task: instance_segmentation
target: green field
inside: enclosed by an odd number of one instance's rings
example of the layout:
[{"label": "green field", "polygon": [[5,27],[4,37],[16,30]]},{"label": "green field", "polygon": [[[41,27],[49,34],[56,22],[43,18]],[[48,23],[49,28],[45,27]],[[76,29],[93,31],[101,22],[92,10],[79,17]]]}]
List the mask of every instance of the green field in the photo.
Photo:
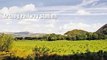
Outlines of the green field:
[{"label": "green field", "polygon": [[91,52],[98,52],[100,50],[107,51],[107,41],[105,40],[100,40],[86,41],[87,40],[83,41],[68,41],[64,40],[58,41],[35,41],[28,40],[24,40],[20,41],[14,41],[12,48],[9,50],[17,56],[24,57],[28,55],[33,53],[34,48],[44,48],[39,51],[46,51],[51,54],[66,55],[79,53],[83,53],[87,52],[87,50]]}]

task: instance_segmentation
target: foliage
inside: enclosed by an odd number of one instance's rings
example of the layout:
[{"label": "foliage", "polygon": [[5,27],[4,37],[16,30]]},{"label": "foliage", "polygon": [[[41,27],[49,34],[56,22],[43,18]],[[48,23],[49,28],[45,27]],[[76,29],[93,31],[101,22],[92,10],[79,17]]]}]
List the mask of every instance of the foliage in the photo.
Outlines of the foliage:
[{"label": "foliage", "polygon": [[51,34],[47,34],[43,36],[39,36],[31,37],[24,37],[26,38],[21,37],[17,37],[14,39],[19,40],[45,40],[50,41],[61,40],[65,40],[66,39],[64,35],[59,34],[55,34],[53,33]]},{"label": "foliage", "polygon": [[[32,54],[33,50],[32,52],[32,49],[37,51],[46,51],[47,52],[48,50],[48,53],[62,55],[68,55],[70,54],[81,53],[79,52],[83,53],[87,52],[87,48],[90,52],[96,52],[100,50],[107,51],[107,44],[106,46],[107,42],[106,40],[101,40],[87,41],[65,41],[67,40],[61,41],[51,41],[53,42],[47,41],[37,41],[23,40],[25,41],[21,40],[23,41],[15,41],[13,47],[10,51],[13,51],[11,52],[17,55],[15,56],[27,56],[27,55]],[[37,50],[36,49],[40,48],[41,49]],[[24,54],[28,54],[26,55],[22,55]],[[40,52],[43,53],[45,52]]]},{"label": "foliage", "polygon": [[98,52],[93,52],[79,53],[71,55],[65,55],[61,56],[56,54],[54,55],[46,55],[38,57],[35,57],[35,60],[107,60],[107,52],[106,51],[102,51],[102,50]]},{"label": "foliage", "polygon": [[46,34],[42,36],[28,37],[23,37],[25,38],[21,37],[16,37],[16,40],[43,40],[50,41],[63,40],[96,40],[107,39],[107,35],[105,31],[107,30],[105,30],[104,29],[102,33],[92,32],[88,32],[83,30],[73,29],[75,30],[67,31],[64,35],[52,33],[53,34]]},{"label": "foliage", "polygon": [[[105,52],[101,52],[100,50],[105,51],[107,51],[107,42],[106,40],[102,40],[86,41],[65,41],[67,40],[59,41],[50,41],[52,42],[48,41],[34,41],[26,40],[23,40],[19,41],[15,41],[13,45],[13,48],[9,51],[13,54],[11,55],[13,59],[14,60],[15,60],[16,57],[17,60],[19,59],[26,60],[31,58],[32,57],[33,59],[34,55],[36,60],[38,59],[40,60],[40,59],[42,60],[49,59],[51,60],[52,57],[53,60],[57,60],[58,58],[63,60],[65,57],[65,60],[66,60],[70,57],[71,60],[73,59],[75,60],[79,60],[76,58],[82,59],[81,56],[82,56],[84,60],[86,60],[85,58],[90,58],[90,59],[93,60],[95,59],[91,59],[90,56],[91,57],[95,58],[94,57],[96,56],[97,58],[95,60],[99,60],[98,58],[103,58],[101,57],[102,55],[106,56],[106,53]],[[75,59],[73,58],[74,56],[75,58]]]},{"label": "foliage", "polygon": [[69,31],[64,34],[67,35],[71,35],[72,36],[77,35],[86,34],[88,32],[86,31],[76,29]]},{"label": "foliage", "polygon": [[6,34],[1,34],[0,37],[0,51],[5,51],[9,49],[12,43],[13,39],[14,38],[10,35]]},{"label": "foliage", "polygon": [[65,35],[68,36],[69,39],[72,40],[93,40],[98,39],[98,35],[95,33],[88,32],[83,30],[74,29],[74,30],[66,32]]}]

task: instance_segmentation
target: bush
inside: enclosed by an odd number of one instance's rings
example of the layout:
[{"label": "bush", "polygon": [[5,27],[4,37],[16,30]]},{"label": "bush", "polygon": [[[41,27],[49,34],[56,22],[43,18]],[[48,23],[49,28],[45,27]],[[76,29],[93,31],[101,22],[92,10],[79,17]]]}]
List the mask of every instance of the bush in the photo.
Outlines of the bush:
[{"label": "bush", "polygon": [[7,51],[10,47],[12,43],[13,39],[14,38],[10,35],[6,34],[1,34],[0,37],[0,51]]}]

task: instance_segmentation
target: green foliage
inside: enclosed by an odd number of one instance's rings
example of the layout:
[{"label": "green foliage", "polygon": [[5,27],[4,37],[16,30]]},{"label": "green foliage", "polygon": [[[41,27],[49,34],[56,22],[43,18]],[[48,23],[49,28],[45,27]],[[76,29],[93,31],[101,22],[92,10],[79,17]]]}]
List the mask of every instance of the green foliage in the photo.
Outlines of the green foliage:
[{"label": "green foliage", "polygon": [[51,33],[53,34],[46,34],[42,36],[30,37],[23,37],[25,38],[21,37],[16,37],[16,39],[21,40],[25,39],[26,40],[43,40],[50,41],[63,40],[96,40],[107,39],[107,33],[106,35],[107,31],[107,30],[106,27],[103,31],[97,32],[89,32],[82,30],[75,29],[67,32],[63,35],[59,34]]},{"label": "green foliage", "polygon": [[87,38],[87,36],[88,32],[86,31],[75,29],[76,30],[69,31],[64,34],[67,36],[69,36],[70,40],[86,40]]},{"label": "green foliage", "polygon": [[91,51],[84,53],[79,53],[71,55],[62,55],[64,56],[56,55],[46,55],[38,57],[35,57],[35,60],[107,60],[107,52],[106,51],[102,51],[102,50],[98,52],[89,52]]},{"label": "green foliage", "polygon": [[[87,52],[87,48],[90,52],[96,52],[100,50],[102,50],[107,51],[107,40],[100,40],[86,41],[87,40],[83,41],[68,41],[64,40],[58,41],[50,41],[52,42],[48,41],[37,41],[23,40],[25,41],[21,40],[23,41],[16,41],[13,43],[13,47],[12,50],[16,50],[14,49],[18,50],[23,49],[21,50],[28,51],[26,52],[33,50],[31,49],[35,49],[35,51],[40,51],[38,52],[42,51],[46,51],[47,52],[48,51],[54,54],[55,53],[56,54],[65,55],[72,54],[80,52],[84,53]],[[18,53],[20,53],[19,51]]]},{"label": "green foliage", "polygon": [[56,34],[52,33],[54,34],[49,34],[47,38],[48,41],[52,41],[59,40],[64,40],[65,38],[65,36],[58,34]]},{"label": "green foliage", "polygon": [[72,36],[77,35],[86,34],[88,32],[86,31],[76,29],[69,31],[64,34],[67,35],[71,35]]},{"label": "green foliage", "polygon": [[[33,41],[27,40],[23,40],[21,41],[15,41],[13,45],[13,47],[10,51],[14,52],[16,55],[14,55],[17,59],[18,60],[18,58],[19,60],[23,60],[24,59],[20,59],[19,58],[23,58],[24,57],[20,57],[21,55],[28,56],[28,57],[25,58],[31,59],[29,58],[33,56],[34,58],[35,56],[35,60],[45,60],[43,59],[49,60],[48,58],[56,60],[57,60],[59,59],[57,58],[62,58],[58,60],[63,60],[64,59],[65,58],[61,56],[68,56],[68,58],[72,56],[73,60],[78,60],[78,58],[81,60],[81,59],[83,60],[82,58],[84,58],[84,60],[89,59],[92,60],[100,60],[97,58],[102,58],[102,56],[105,57],[103,56],[107,57],[107,53],[103,52],[103,51],[107,51],[107,40],[102,40],[86,41],[65,41],[67,40],[59,41],[50,41],[52,42],[48,41]],[[28,55],[30,56],[26,55],[28,52],[29,54],[33,52],[29,52],[33,49],[34,55]],[[96,58],[94,59],[90,59],[90,57]],[[19,50],[23,50],[22,52]],[[25,60],[28,60],[26,59],[24,58]],[[65,59],[65,60],[69,60],[67,59]],[[102,51],[100,51],[101,49]],[[19,55],[17,55],[18,53]],[[15,60],[14,58],[13,60]],[[62,57],[59,57],[60,56]],[[41,58],[42,57],[44,58]],[[74,57],[76,58],[73,58]],[[42,59],[39,59],[40,58]],[[71,60],[71,57],[70,59]]]},{"label": "green foliage", "polygon": [[34,51],[37,57],[47,55],[48,54],[50,49],[46,47],[42,46],[43,47],[37,47],[37,45],[34,49]]},{"label": "green foliage", "polygon": [[105,28],[101,31],[99,32],[106,35],[107,35],[107,28]]},{"label": "green foliage", "polygon": [[[68,39],[73,40],[97,40],[95,39],[99,40],[103,39],[107,39],[107,37],[106,32],[101,33],[93,32],[94,33],[85,31],[82,30],[79,30],[75,29],[76,30],[69,31],[64,34],[66,35]],[[103,30],[103,31],[107,31],[107,30]]]},{"label": "green foliage", "polygon": [[6,34],[1,34],[0,37],[0,51],[5,51],[9,49],[12,43],[13,39],[14,38],[10,35]]}]

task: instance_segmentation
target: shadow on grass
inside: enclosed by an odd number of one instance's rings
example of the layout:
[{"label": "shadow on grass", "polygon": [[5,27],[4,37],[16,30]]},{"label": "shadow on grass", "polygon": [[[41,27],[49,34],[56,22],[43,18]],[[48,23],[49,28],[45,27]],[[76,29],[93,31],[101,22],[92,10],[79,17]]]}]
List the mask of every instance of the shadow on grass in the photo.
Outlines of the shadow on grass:
[{"label": "shadow on grass", "polygon": [[84,53],[71,55],[66,55],[62,56],[56,55],[51,55],[45,54],[47,55],[40,56],[37,54],[35,54],[35,57],[31,58],[30,56],[25,59],[24,58],[14,57],[9,56],[11,57],[6,57],[6,59],[4,60],[107,60],[107,52],[100,51],[98,52],[92,52],[94,53],[90,52]]}]

